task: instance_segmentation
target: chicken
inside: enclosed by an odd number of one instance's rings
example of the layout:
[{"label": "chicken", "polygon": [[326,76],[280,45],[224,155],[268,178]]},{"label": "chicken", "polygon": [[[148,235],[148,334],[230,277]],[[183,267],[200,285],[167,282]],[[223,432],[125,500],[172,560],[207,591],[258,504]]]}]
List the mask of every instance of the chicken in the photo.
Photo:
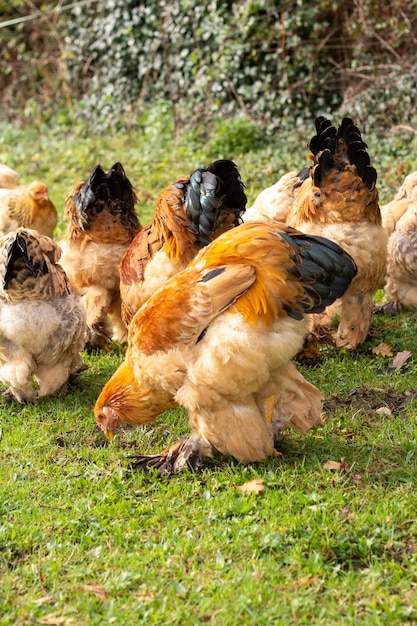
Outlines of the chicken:
[{"label": "chicken", "polygon": [[141,227],[134,206],[137,200],[135,192],[120,163],[116,163],[107,173],[98,164],[84,183],[79,183],[66,199],[64,216],[68,222],[67,229],[61,244],[63,251],[61,264],[78,291],[82,295],[87,314],[88,334],[86,348],[107,348],[104,338],[110,336],[114,341],[125,342],[127,338],[126,328],[121,318],[120,281],[119,265],[132,240]]},{"label": "chicken", "polygon": [[42,234],[52,237],[58,221],[58,216],[56,208],[52,201],[49,199],[47,186],[42,181],[34,181],[27,185],[21,185],[17,187],[9,189],[0,189],[0,235],[5,234],[19,227],[37,230]]},{"label": "chicken", "polygon": [[284,174],[276,183],[260,192],[252,206],[246,210],[243,218],[245,222],[257,220],[266,218],[275,219],[282,222],[286,221],[288,213],[303,182],[310,174],[310,167],[306,166],[300,172],[290,171]]},{"label": "chicken", "polygon": [[0,379],[8,388],[5,394],[6,399],[21,402],[36,402],[37,398],[50,395],[64,388],[71,374],[76,372],[81,363],[80,351],[83,347],[86,318],[84,308],[79,297],[75,294],[68,278],[58,261],[62,251],[54,241],[32,229],[20,228],[0,238]]},{"label": "chicken", "polygon": [[385,303],[376,311],[388,314],[396,314],[405,309],[417,310],[417,172],[413,172],[406,177],[394,199],[387,204],[381,207],[383,225],[389,236],[387,248],[387,272],[385,290]]},{"label": "chicken", "polygon": [[339,244],[356,262],[358,272],[345,294],[322,314],[314,317],[314,331],[318,337],[329,336],[329,326],[336,317],[340,321],[333,337],[336,346],[354,349],[365,340],[370,330],[374,308],[373,298],[377,290],[384,285],[386,268],[387,235],[381,224],[381,216],[376,185],[377,173],[370,160],[359,130],[349,118],[344,118],[338,130],[325,117],[318,117],[315,122],[317,134],[311,139],[310,146],[314,161],[310,177],[303,182],[287,217],[286,223],[306,233],[323,236]]},{"label": "chicken", "polygon": [[128,346],[124,361],[104,387],[95,404],[96,423],[110,438],[119,424],[146,424],[166,410],[180,405],[186,408],[192,432],[191,437],[158,455],[138,459],[139,467],[153,466],[163,473],[177,472],[187,464],[195,466],[215,451],[232,456],[244,463],[261,461],[274,452],[274,442],[288,426],[302,433],[321,422],[322,394],[302,376],[291,361],[302,345],[307,331],[304,314],[319,312],[345,291],[356,272],[355,263],[339,246],[322,238],[305,235],[274,221],[267,220],[243,224],[221,235],[199,253],[184,270],[165,283],[136,313],[129,328]]},{"label": "chicken", "polygon": [[134,314],[147,299],[166,280],[184,268],[199,250],[220,234],[241,223],[241,217],[245,210],[247,201],[239,171],[234,162],[226,159],[212,162],[207,169],[197,169],[188,177],[183,177],[163,190],[157,201],[152,222],[135,237],[120,266],[121,284],[122,314],[127,327]]},{"label": "chicken", "polygon": [[411,172],[404,180],[393,200],[381,207],[382,223],[389,236],[393,233],[399,220],[406,211],[413,200],[417,199],[417,172]]},{"label": "chicken", "polygon": [[9,189],[14,188],[18,186],[18,173],[14,170],[8,166],[0,163],[0,188],[5,188]]}]

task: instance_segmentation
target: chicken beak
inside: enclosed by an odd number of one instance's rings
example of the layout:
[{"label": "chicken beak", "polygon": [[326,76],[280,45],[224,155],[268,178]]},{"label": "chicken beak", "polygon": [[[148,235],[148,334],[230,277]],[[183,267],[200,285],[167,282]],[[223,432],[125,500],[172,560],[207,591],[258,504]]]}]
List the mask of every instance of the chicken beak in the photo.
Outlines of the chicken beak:
[{"label": "chicken beak", "polygon": [[104,433],[107,439],[110,440],[110,441],[114,439],[114,434],[113,430],[109,428],[105,428]]}]

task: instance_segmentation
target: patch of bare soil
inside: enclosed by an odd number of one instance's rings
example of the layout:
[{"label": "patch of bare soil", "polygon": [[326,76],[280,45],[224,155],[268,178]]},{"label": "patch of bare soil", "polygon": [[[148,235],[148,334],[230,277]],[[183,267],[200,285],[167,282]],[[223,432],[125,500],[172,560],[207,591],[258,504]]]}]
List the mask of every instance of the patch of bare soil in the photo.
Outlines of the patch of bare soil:
[{"label": "patch of bare soil", "polygon": [[343,397],[331,396],[326,399],[324,405],[324,409],[331,413],[340,408],[352,407],[355,409],[362,409],[370,411],[379,409],[383,407],[389,408],[392,414],[396,414],[400,411],[412,400],[417,396],[417,391],[406,395],[398,393],[388,392],[378,389],[377,390],[366,387],[353,390],[348,396]]}]

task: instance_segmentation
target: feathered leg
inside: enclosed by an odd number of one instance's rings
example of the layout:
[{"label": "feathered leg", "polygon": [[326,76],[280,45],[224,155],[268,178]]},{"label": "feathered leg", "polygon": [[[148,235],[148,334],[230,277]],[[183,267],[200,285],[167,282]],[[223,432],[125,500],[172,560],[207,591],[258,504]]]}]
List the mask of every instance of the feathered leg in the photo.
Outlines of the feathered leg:
[{"label": "feathered leg", "polygon": [[281,437],[284,429],[291,428],[300,433],[304,433],[322,423],[322,411],[323,397],[321,393],[315,386],[308,382],[296,368],[292,362],[284,365],[273,373],[270,379],[255,396],[255,400],[264,418],[272,429],[275,441]]}]

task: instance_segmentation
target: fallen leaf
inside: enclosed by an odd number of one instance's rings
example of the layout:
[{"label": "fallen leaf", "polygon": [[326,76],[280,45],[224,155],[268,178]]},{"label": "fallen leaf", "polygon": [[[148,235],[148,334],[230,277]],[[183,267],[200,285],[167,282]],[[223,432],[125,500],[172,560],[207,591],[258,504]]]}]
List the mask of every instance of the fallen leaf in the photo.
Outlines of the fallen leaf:
[{"label": "fallen leaf", "polygon": [[347,474],[350,470],[350,468],[348,466],[344,457],[342,457],[341,460],[341,469],[343,469]]},{"label": "fallen leaf", "polygon": [[412,356],[412,352],[405,350],[406,351],[398,352],[396,355],[393,360],[391,365],[390,366],[391,369],[398,369]]},{"label": "fallen leaf", "polygon": [[155,599],[155,593],[146,591],[142,591],[144,592],[140,592],[134,593],[132,594],[134,598],[139,600],[145,604],[151,602]]},{"label": "fallen leaf", "polygon": [[48,596],[41,597],[34,601],[34,604],[37,606],[41,606],[45,604],[56,602],[56,598],[52,595],[46,595]]},{"label": "fallen leaf", "polygon": [[83,588],[91,592],[95,595],[97,599],[103,602],[105,602],[108,598],[108,597],[105,590],[102,586],[94,584],[84,584]]},{"label": "fallen leaf", "polygon": [[376,346],[372,349],[372,353],[378,355],[385,357],[389,357],[393,356],[393,353],[390,345],[384,342],[382,342]]},{"label": "fallen leaf", "polygon": [[415,554],[417,553],[417,544],[415,543],[408,543],[410,544],[406,544],[406,551],[410,553]]},{"label": "fallen leaf", "polygon": [[340,462],[332,460],[330,460],[326,461],[323,465],[323,469],[328,470],[341,470],[347,473],[349,473],[350,469],[348,466],[344,457],[342,457],[340,461]]},{"label": "fallen leaf", "polygon": [[337,461],[329,460],[323,464],[323,469],[328,470],[340,470],[343,464]]},{"label": "fallen leaf", "polygon": [[352,478],[352,481],[356,484],[360,484],[362,479],[360,474],[354,474]]},{"label": "fallen leaf", "polygon": [[263,479],[257,478],[240,485],[240,486],[233,483],[231,486],[237,490],[244,493],[260,493],[265,491],[265,486],[263,483]]}]

